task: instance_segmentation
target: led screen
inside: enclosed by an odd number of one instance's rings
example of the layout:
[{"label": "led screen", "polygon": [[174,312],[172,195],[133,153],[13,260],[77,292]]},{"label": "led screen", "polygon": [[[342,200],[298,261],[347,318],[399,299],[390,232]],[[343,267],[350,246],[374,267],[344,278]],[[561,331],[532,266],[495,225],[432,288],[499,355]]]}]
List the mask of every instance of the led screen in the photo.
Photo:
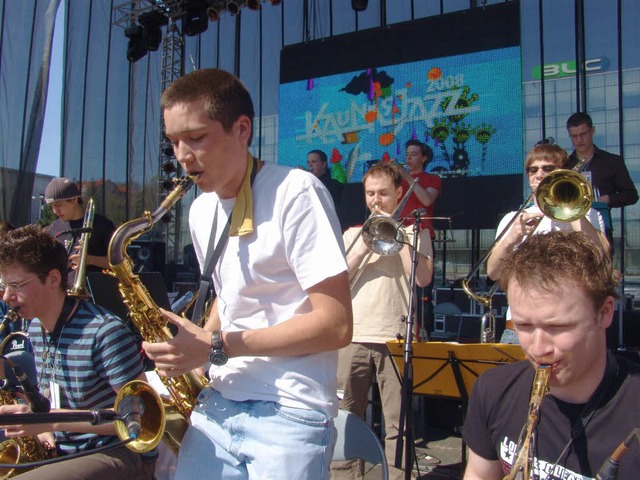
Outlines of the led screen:
[{"label": "led screen", "polygon": [[[473,18],[473,14],[455,14],[413,22],[387,30],[360,32],[315,45],[301,45],[283,52],[279,101],[279,164],[306,168],[307,153],[315,148],[327,152],[333,177],[345,183],[358,183],[369,166],[376,161],[404,163],[405,141],[416,138],[433,148],[434,157],[425,170],[443,178],[443,191],[437,205],[437,214],[457,218],[453,228],[487,227],[494,228],[500,215],[518,203],[522,195],[523,147],[521,57],[519,42],[512,27],[507,35],[494,35],[499,25],[491,26],[486,18]],[[517,9],[511,7],[493,10],[501,14],[490,17],[493,22],[518,21]],[[434,29],[449,31],[456,25],[456,36],[440,36],[441,47],[423,44],[433,35],[425,33]]]},{"label": "led screen", "polygon": [[332,167],[342,167],[347,182],[359,182],[370,160],[384,160],[404,162],[404,142],[416,137],[433,148],[434,158],[425,169],[442,177],[508,175],[522,172],[522,112],[521,107],[520,50],[517,46],[495,50],[381,67],[282,84],[280,89],[279,122],[279,149],[281,162],[294,166],[305,166],[307,151],[320,148],[331,157]]}]

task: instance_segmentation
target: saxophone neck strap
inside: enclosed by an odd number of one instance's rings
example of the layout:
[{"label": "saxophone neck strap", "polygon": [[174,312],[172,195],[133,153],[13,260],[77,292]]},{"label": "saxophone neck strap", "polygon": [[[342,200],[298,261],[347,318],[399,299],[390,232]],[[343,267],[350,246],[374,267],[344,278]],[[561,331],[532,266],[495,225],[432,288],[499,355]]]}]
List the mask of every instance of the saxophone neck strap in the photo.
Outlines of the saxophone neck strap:
[{"label": "saxophone neck strap", "polygon": [[[228,240],[233,213],[231,212],[223,231],[217,243],[215,241],[217,226],[218,207],[216,207],[209,240],[204,266],[199,283],[198,296],[195,303],[191,318],[192,322],[197,324],[204,312],[206,301],[211,288],[213,270]],[[252,156],[253,166],[250,178],[250,187],[252,187],[257,173],[263,163]]]},{"label": "saxophone neck strap", "polygon": [[583,435],[590,420],[606,398],[610,395],[610,391],[613,386],[618,383],[619,369],[618,361],[613,353],[607,352],[605,372],[603,377],[600,383],[587,402],[581,412],[580,417],[572,426],[569,440],[560,454],[555,464],[560,463],[575,440],[581,435]]}]

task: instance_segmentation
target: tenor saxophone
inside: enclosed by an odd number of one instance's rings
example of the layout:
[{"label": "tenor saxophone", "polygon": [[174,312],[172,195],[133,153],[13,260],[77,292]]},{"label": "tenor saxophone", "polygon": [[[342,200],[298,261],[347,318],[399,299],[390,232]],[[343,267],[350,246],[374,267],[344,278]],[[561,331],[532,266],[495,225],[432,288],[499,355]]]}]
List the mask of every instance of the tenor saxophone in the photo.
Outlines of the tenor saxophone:
[{"label": "tenor saxophone", "polygon": [[[193,179],[187,176],[174,180],[175,187],[153,213],[146,211],[142,217],[128,221],[119,227],[111,238],[108,254],[111,272],[118,280],[120,293],[129,311],[131,320],[146,342],[166,342],[172,339],[172,335],[163,316],[147,290],[133,270],[133,262],[126,252],[128,245],[140,235],[150,230],[167,212],[193,185]],[[206,386],[206,379],[193,371],[186,374],[169,378],[160,377],[171,397],[167,410],[167,427],[164,437],[165,442],[176,454],[179,449],[181,440],[188,423],[188,419],[196,403],[198,394]]]},{"label": "tenor saxophone", "polygon": [[539,412],[544,396],[548,393],[549,389],[548,384],[551,372],[551,365],[540,365],[536,370],[532,387],[527,418],[527,420],[521,431],[515,455],[515,460],[509,473],[505,476],[503,480],[529,480],[532,465],[535,437],[534,431],[539,419]]},{"label": "tenor saxophone", "polygon": [[0,323],[0,334],[12,323],[18,320],[19,316],[17,312],[12,308],[10,308],[5,314],[3,317],[2,321]]}]

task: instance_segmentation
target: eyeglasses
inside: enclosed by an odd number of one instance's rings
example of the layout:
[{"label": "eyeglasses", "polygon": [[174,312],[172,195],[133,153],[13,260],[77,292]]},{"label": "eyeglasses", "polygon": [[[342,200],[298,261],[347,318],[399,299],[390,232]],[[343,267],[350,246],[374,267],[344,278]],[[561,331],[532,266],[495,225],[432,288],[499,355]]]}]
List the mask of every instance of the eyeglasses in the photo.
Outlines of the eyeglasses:
[{"label": "eyeglasses", "polygon": [[5,283],[4,282],[0,280],[0,291],[5,291],[9,289],[9,288],[14,292],[19,292],[23,286],[32,281],[33,279],[38,278],[38,274],[26,280],[21,282],[17,282]]},{"label": "eyeglasses", "polygon": [[545,165],[540,167],[536,166],[531,166],[526,168],[526,172],[530,175],[536,174],[540,168],[543,172],[548,173],[549,173],[559,168],[553,165]]},{"label": "eyeglasses", "polygon": [[590,129],[585,131],[579,132],[575,132],[577,133],[570,134],[570,138],[574,139],[579,139],[591,134],[592,130]]}]

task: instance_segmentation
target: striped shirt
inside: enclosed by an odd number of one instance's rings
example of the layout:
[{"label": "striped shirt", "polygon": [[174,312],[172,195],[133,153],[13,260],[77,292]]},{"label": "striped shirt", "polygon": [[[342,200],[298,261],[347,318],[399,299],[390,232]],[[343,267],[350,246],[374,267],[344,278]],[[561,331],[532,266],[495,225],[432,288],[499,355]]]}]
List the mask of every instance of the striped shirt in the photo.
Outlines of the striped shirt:
[{"label": "striped shirt", "polygon": [[[139,376],[143,371],[143,366],[138,348],[131,332],[120,318],[101,307],[85,301],[80,301],[77,310],[64,326],[56,339],[42,330],[39,319],[33,319],[29,328],[29,334],[35,356],[39,388],[42,393],[48,391],[51,380],[59,386],[61,408],[74,409],[112,408],[116,397],[114,389]],[[116,436],[102,436],[91,433],[55,432],[55,437],[58,448],[64,452],[69,453],[90,449],[117,441]]]}]

